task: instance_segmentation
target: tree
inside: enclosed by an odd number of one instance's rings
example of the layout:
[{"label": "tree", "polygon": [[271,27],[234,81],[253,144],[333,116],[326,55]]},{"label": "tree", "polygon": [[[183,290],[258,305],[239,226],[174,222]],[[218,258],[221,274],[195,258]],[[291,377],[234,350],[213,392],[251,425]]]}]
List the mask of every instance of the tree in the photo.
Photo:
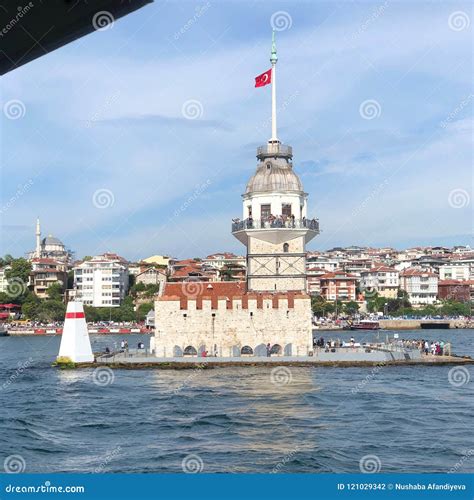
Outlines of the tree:
[{"label": "tree", "polygon": [[345,313],[352,316],[352,315],[356,314],[359,310],[359,306],[356,301],[351,301],[347,303],[345,303],[343,308]]},{"label": "tree", "polygon": [[55,300],[51,300],[47,299],[47,300],[41,302],[38,308],[37,313],[37,317],[39,321],[44,322],[59,321],[63,320],[65,316],[66,308],[65,304],[61,301]]},{"label": "tree", "polygon": [[6,254],[3,258],[0,258],[0,267],[4,267],[11,264],[11,263],[14,259],[10,254]]},{"label": "tree", "polygon": [[21,280],[24,284],[28,283],[32,268],[31,263],[23,258],[13,259],[10,264],[11,268],[6,270],[5,275],[6,279],[10,281],[16,278]]},{"label": "tree", "polygon": [[38,318],[39,308],[41,304],[41,300],[33,293],[29,293],[27,297],[22,306],[22,315],[28,319],[32,320],[36,320]]},{"label": "tree", "polygon": [[149,303],[144,303],[139,306],[137,310],[137,315],[139,320],[141,321],[145,320],[147,315],[150,310],[153,310],[154,306],[155,305],[151,302],[147,302]]},{"label": "tree", "polygon": [[334,303],[328,302],[321,296],[314,296],[311,298],[312,306],[312,310],[314,314],[318,317],[326,316],[329,312],[330,313],[334,312],[336,308]]},{"label": "tree", "polygon": [[144,292],[146,289],[146,287],[144,283],[143,282],[139,282],[135,284],[129,289],[129,294],[133,296],[134,297],[136,297],[139,292]]},{"label": "tree", "polygon": [[57,282],[49,286],[47,290],[46,291],[47,294],[49,299],[54,300],[58,300],[62,301],[63,288],[61,284]]}]

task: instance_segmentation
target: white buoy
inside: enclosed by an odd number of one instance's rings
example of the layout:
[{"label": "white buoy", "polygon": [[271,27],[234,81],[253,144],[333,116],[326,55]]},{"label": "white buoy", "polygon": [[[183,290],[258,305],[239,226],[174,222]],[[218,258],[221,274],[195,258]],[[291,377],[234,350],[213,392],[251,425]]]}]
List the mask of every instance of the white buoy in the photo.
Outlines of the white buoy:
[{"label": "white buoy", "polygon": [[83,307],[82,302],[70,301],[67,306],[64,325],[58,358],[68,358],[73,362],[93,362],[94,360]]}]

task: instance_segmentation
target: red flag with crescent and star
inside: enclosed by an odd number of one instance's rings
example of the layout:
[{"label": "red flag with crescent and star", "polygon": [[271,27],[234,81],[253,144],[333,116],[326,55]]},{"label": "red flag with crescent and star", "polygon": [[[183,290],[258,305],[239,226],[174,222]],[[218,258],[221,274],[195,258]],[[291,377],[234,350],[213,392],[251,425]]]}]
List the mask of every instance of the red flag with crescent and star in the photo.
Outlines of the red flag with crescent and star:
[{"label": "red flag with crescent and star", "polygon": [[255,87],[262,87],[266,85],[271,83],[272,71],[272,69],[269,69],[269,70],[263,73],[255,78]]}]

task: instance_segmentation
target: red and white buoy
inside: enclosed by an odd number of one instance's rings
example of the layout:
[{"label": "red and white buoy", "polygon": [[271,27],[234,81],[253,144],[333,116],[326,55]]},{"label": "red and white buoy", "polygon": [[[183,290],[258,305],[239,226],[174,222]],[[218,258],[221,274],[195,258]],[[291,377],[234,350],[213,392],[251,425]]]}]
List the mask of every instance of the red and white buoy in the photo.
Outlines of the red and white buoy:
[{"label": "red and white buoy", "polygon": [[63,331],[58,358],[68,358],[74,362],[93,362],[94,360],[83,307],[82,302],[70,301],[67,306]]}]

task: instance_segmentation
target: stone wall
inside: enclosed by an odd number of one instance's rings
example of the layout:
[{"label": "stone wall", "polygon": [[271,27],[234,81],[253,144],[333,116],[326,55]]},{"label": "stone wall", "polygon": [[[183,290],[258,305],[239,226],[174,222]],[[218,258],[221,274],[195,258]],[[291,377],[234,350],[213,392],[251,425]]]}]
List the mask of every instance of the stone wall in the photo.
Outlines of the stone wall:
[{"label": "stone wall", "polygon": [[304,241],[304,236],[300,236],[284,242],[288,245],[288,252],[284,252],[283,243],[274,244],[252,237],[249,238],[248,256],[248,264],[247,273],[249,290],[262,291],[275,291],[306,290],[306,279],[305,275],[306,271]]},{"label": "stone wall", "polygon": [[155,322],[156,326],[154,344],[156,357],[167,357],[182,356],[187,347],[192,347],[199,353],[206,350],[211,355],[217,354],[224,357],[241,356],[241,349],[245,346],[250,347],[256,356],[266,356],[266,344],[281,346],[281,355],[293,356],[306,355],[312,348],[311,304],[309,296],[302,294],[294,296],[274,296],[267,294],[258,298],[247,297],[229,298],[218,298],[216,308],[211,308],[211,300],[203,298],[199,310],[197,300],[188,300],[185,309],[178,298],[164,297],[157,299],[155,303]]}]

